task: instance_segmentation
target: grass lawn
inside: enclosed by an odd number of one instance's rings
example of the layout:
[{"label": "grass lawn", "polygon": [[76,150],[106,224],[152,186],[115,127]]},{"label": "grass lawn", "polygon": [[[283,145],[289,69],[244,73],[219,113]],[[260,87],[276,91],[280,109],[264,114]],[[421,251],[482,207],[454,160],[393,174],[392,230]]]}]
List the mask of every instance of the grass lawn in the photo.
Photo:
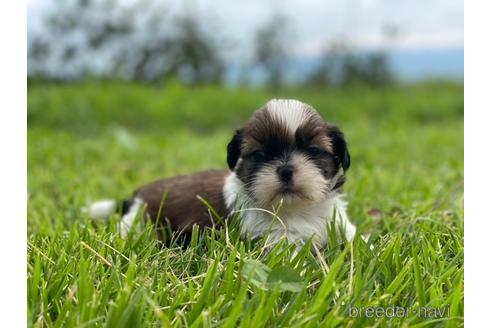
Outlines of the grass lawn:
[{"label": "grass lawn", "polygon": [[[346,90],[287,89],[277,92],[260,89],[225,90],[215,86],[192,88],[172,84],[165,88],[110,82],[88,82],[70,85],[31,83],[28,88],[28,314],[29,325],[40,327],[146,327],[150,326],[203,327],[261,327],[265,326],[312,327],[425,326],[454,327],[463,325],[464,306],[463,225],[463,86],[450,84],[423,84],[379,90],[357,88]],[[209,229],[199,239],[196,233],[190,248],[160,247],[150,227],[135,229],[126,240],[117,236],[114,224],[93,223],[79,211],[82,206],[101,197],[124,198],[137,186],[154,179],[211,168],[226,168],[225,147],[233,132],[258,107],[272,97],[297,98],[316,107],[326,119],[339,125],[346,134],[353,162],[345,188],[349,202],[349,214],[361,233],[371,235],[372,250],[358,236],[352,247],[332,244],[319,255],[306,249],[294,257],[290,246],[282,244],[266,255],[261,245],[241,241],[234,226],[227,231]],[[405,307],[406,313],[388,311],[382,318],[362,308],[379,307]],[[444,318],[436,311],[444,309]]]}]

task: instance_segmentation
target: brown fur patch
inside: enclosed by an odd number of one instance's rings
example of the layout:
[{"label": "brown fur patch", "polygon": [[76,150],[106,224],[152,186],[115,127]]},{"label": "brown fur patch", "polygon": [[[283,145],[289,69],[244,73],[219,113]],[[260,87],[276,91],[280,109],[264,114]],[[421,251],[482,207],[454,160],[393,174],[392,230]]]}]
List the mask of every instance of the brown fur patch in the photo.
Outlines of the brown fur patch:
[{"label": "brown fur patch", "polygon": [[222,191],[225,179],[229,172],[225,170],[209,170],[190,175],[180,176],[156,181],[143,186],[136,191],[134,196],[142,199],[146,206],[146,214],[152,221],[158,225],[166,225],[168,221],[173,229],[180,230],[189,231],[194,223],[200,227],[207,226],[211,226],[216,218],[211,218],[208,208],[196,196],[200,196],[208,202],[218,213],[223,218],[227,217],[227,212],[223,197]]}]

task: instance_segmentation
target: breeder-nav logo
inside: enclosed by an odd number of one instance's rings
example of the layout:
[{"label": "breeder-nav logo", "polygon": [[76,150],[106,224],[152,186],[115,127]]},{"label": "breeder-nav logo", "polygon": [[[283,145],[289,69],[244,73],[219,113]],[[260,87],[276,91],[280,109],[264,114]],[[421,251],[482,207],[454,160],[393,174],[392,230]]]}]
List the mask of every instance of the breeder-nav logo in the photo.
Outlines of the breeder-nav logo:
[{"label": "breeder-nav logo", "polygon": [[393,305],[385,307],[379,306],[355,307],[349,304],[349,317],[356,318],[366,317],[367,318],[380,318],[384,317],[389,318],[404,318],[412,315],[416,315],[420,318],[427,318],[432,319],[448,317],[450,316],[450,304],[443,307],[402,307]]}]

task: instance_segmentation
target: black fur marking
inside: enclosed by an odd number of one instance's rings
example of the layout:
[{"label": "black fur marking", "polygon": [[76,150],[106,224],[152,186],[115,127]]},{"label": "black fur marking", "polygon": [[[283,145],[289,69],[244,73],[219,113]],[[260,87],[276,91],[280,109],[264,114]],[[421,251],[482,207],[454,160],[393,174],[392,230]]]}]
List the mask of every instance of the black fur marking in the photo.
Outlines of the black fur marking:
[{"label": "black fur marking", "polygon": [[133,198],[131,199],[126,199],[121,202],[120,207],[120,211],[121,215],[123,215],[127,214],[134,201]]},{"label": "black fur marking", "polygon": [[230,169],[233,170],[240,156],[241,152],[242,136],[242,132],[241,130],[237,130],[231,141],[229,143],[227,147],[227,162]]},{"label": "black fur marking", "polygon": [[337,161],[342,167],[344,171],[347,171],[351,163],[350,154],[348,150],[348,147],[343,134],[338,127],[333,125],[328,126],[328,136],[331,138],[333,146],[333,150],[335,157]]}]

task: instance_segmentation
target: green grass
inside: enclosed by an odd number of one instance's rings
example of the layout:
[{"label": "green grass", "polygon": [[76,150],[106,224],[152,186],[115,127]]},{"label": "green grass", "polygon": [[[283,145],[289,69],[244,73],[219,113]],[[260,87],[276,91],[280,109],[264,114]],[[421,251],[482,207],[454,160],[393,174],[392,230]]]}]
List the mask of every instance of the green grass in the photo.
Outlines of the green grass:
[{"label": "green grass", "polygon": [[[76,327],[106,326],[113,327],[167,326],[188,327],[260,327],[265,326],[312,327],[425,326],[454,327],[463,325],[463,87],[458,85],[426,84],[386,89],[315,90],[291,89],[275,92],[259,89],[224,90],[217,87],[186,88],[176,84],[159,88],[131,84],[90,82],[72,85],[30,84],[28,94],[28,289],[28,321],[31,326]],[[225,147],[233,130],[246,120],[253,110],[272,97],[296,97],[317,107],[325,118],[340,125],[348,140],[353,162],[346,186],[349,202],[349,214],[361,233],[371,235],[372,250],[358,236],[352,247],[332,244],[319,255],[305,249],[294,258],[291,247],[281,244],[267,255],[260,245],[241,241],[233,225],[229,230],[208,230],[188,248],[159,247],[149,226],[134,230],[126,240],[116,235],[114,224],[94,224],[78,210],[90,201],[103,197],[121,198],[129,195],[137,185],[153,179],[215,167],[225,168]],[[348,314],[352,307],[410,307],[405,318],[353,318]],[[448,316],[434,319],[418,317],[419,307],[446,307]]]}]

